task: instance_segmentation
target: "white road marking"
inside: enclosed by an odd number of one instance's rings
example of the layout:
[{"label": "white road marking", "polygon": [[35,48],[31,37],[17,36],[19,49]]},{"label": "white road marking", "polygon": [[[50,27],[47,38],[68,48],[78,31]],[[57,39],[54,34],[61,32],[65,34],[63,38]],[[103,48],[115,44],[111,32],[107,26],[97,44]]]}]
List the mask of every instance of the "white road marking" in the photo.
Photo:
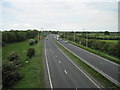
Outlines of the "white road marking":
[{"label": "white road marking", "polygon": [[61,63],[61,61],[58,62]]},{"label": "white road marking", "polygon": [[77,48],[89,53],[90,54],[91,54],[100,58],[104,60],[113,64],[117,66],[118,66],[120,65],[116,63],[106,59],[100,56],[88,51],[76,46],[70,43],[70,45],[71,45]]},{"label": "white road marking", "polygon": [[65,74],[68,74],[66,70],[64,70]]},{"label": "white road marking", "polygon": [[57,57],[57,56],[56,55],[56,57]]},{"label": "white road marking", "polygon": [[120,86],[120,83],[116,80],[101,70],[89,63],[82,58],[75,54],[75,53],[68,49],[58,42],[58,43],[70,52],[81,60],[88,65],[98,72],[111,81],[117,85]]},{"label": "white road marking", "polygon": [[[47,59],[46,49],[45,47],[45,52],[46,62],[48,73],[50,85],[51,88],[53,88],[53,85],[52,84],[50,72]],[[44,45],[45,45],[45,44],[44,43]]]},{"label": "white road marking", "polygon": [[67,55],[63,53],[63,51],[54,43],[57,47],[68,59],[74,66],[86,76],[91,82],[99,88],[100,88],[91,78],[78,67]]}]

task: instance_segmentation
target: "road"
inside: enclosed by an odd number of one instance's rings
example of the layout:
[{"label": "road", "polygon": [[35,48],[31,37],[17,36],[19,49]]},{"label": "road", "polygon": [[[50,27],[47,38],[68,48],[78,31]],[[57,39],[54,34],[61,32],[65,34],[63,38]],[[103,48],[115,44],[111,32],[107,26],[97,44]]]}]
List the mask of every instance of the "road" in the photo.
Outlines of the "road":
[{"label": "road", "polygon": [[105,75],[108,79],[117,84],[117,85],[120,84],[120,70],[118,70],[120,67],[120,65],[117,64],[103,58],[99,56],[94,54],[87,51],[72,44],[68,43],[67,43],[63,40],[61,41],[59,41],[59,43],[75,55],[86,63],[88,64],[95,69],[96,69],[96,71],[100,72],[100,73]]},{"label": "road", "polygon": [[45,45],[44,43],[45,50],[46,66],[49,79],[50,87],[51,88],[99,88],[98,84],[95,83],[93,79],[92,79],[85,73],[72,61],[61,51],[55,43],[52,38],[52,36],[49,36],[47,41],[46,39],[45,41]]}]

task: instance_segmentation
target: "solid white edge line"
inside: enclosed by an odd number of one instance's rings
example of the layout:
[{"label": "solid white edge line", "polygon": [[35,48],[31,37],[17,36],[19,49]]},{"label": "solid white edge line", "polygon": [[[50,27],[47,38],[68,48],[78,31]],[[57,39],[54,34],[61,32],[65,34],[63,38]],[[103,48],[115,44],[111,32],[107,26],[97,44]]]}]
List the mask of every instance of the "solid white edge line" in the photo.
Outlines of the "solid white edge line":
[{"label": "solid white edge line", "polygon": [[71,61],[69,57],[65,54],[63,52],[58,46],[54,43],[58,48],[68,59],[68,61],[69,59],[71,63],[80,71],[90,80],[93,84],[99,88],[100,88],[92,79],[79,68],[73,61]]},{"label": "solid white edge line", "polygon": [[[44,46],[45,49],[45,52],[46,62],[48,73],[50,85],[51,88],[53,88],[53,85],[52,84],[50,72],[47,59],[46,49]],[[46,41],[45,39],[45,44],[44,44],[45,47],[46,42]]]},{"label": "solid white edge line", "polygon": [[120,83],[110,76],[96,67],[86,61],[80,57],[70,50],[68,49],[64,46],[58,42],[58,43],[70,52],[74,55],[80,59],[89,66],[91,67],[98,72],[108,79],[112,82],[119,86],[120,86]]},{"label": "solid white edge line", "polygon": [[69,44],[79,49],[81,49],[86,52],[88,52],[88,53],[100,58],[104,60],[105,61],[110,62],[110,63],[115,65],[118,66],[120,65],[116,63],[108,60],[100,56],[88,51],[81,48],[70,43]]}]

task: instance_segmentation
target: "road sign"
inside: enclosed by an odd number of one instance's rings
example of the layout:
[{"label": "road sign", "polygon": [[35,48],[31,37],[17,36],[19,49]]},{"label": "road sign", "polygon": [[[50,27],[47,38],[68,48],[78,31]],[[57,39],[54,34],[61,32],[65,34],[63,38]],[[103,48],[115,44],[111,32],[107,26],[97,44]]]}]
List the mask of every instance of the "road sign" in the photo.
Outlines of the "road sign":
[{"label": "road sign", "polygon": [[44,33],[42,31],[40,34],[40,40],[43,39]]}]

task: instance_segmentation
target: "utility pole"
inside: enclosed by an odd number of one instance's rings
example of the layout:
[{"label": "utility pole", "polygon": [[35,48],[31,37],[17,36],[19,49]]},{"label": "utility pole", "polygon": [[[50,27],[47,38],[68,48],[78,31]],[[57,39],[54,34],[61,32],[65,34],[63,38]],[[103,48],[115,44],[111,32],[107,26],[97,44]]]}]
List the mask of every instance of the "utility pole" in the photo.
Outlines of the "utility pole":
[{"label": "utility pole", "polygon": [[65,38],[65,31],[64,33],[64,40]]},{"label": "utility pole", "polygon": [[74,43],[75,41],[75,30],[74,32]]},{"label": "utility pole", "polygon": [[87,31],[86,34],[86,48],[88,45],[88,40]]},{"label": "utility pole", "polygon": [[70,40],[68,39],[69,35],[69,30],[67,33],[67,39]]},{"label": "utility pole", "polygon": [[39,29],[38,32],[38,49],[39,47],[39,37],[40,39],[39,33]]},{"label": "utility pole", "polygon": [[[88,42],[87,37],[87,32],[85,32],[86,34],[86,39],[85,37],[86,41],[86,46],[87,48],[88,44],[87,40]],[[84,28],[83,30],[85,30]]]}]

